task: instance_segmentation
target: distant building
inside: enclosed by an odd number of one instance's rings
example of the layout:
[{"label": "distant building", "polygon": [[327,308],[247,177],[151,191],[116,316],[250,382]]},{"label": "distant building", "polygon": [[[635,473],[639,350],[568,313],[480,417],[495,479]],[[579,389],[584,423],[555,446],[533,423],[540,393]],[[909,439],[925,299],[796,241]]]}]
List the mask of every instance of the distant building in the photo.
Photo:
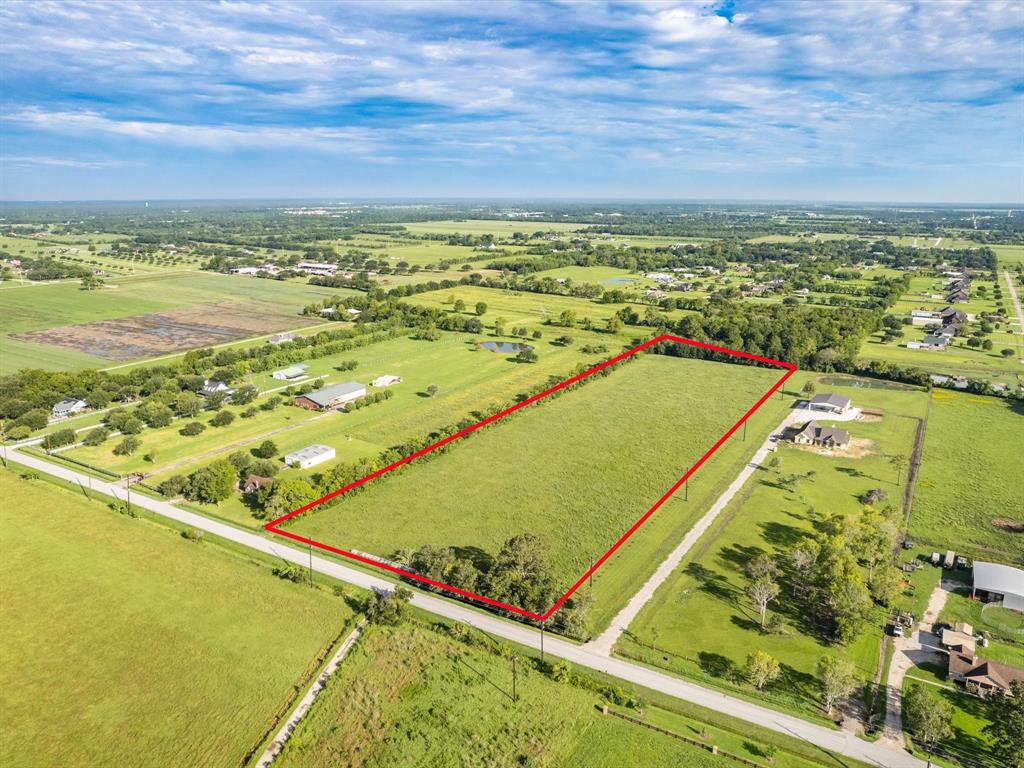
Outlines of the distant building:
[{"label": "distant building", "polygon": [[792,440],[795,444],[812,445],[822,447],[843,449],[849,446],[851,436],[847,430],[834,427],[823,427],[814,421],[810,421],[799,431],[793,435]]},{"label": "distant building", "polygon": [[268,343],[273,344],[279,344],[291,341],[295,338],[295,334],[290,332],[285,332],[273,335],[268,339]]},{"label": "distant building", "polygon": [[851,399],[833,393],[823,393],[813,397],[808,404],[808,408],[815,410],[831,413],[839,415],[843,415],[851,405]]},{"label": "distant building", "polygon": [[309,366],[306,364],[296,364],[280,370],[275,371],[271,374],[274,379],[281,380],[292,380],[300,378],[306,375]]},{"label": "distant building", "polygon": [[999,602],[1003,607],[1024,612],[1024,570],[1001,564],[975,561],[973,567],[972,597],[986,603]]},{"label": "distant building", "polygon": [[382,375],[371,381],[369,386],[374,388],[385,387],[401,383],[403,377],[391,375]]},{"label": "distant building", "polygon": [[236,267],[230,269],[231,274],[252,276],[256,275],[261,271],[259,267],[251,266],[244,266],[242,267]]},{"label": "distant building", "polygon": [[338,265],[329,263],[307,262],[301,262],[295,266],[295,270],[315,275],[330,276],[334,275],[338,268]]},{"label": "distant building", "polygon": [[224,393],[229,398],[235,392],[225,382],[215,379],[206,379],[198,394],[203,397],[208,397],[218,393]]},{"label": "distant building", "polygon": [[284,455],[285,464],[290,467],[297,467],[301,469],[305,469],[333,459],[336,454],[335,449],[325,445],[315,444],[294,452]]},{"label": "distant building", "polygon": [[333,385],[295,398],[295,405],[313,410],[330,410],[339,408],[353,401],[366,396],[366,386],[357,382],[352,381]]},{"label": "distant building", "polygon": [[65,397],[53,406],[51,410],[52,417],[56,419],[66,418],[87,408],[87,404],[85,400],[72,397]]}]

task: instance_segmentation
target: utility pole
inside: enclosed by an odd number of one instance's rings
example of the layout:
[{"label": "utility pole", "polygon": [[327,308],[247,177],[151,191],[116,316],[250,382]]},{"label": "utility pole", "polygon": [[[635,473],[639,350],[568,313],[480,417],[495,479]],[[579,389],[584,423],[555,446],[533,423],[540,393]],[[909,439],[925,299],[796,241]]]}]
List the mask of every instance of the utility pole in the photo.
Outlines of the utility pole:
[{"label": "utility pole", "polygon": [[313,585],[313,580],[312,557],[312,545],[309,545],[309,584],[311,588]]},{"label": "utility pole", "polygon": [[746,441],[747,433],[747,426],[748,422],[745,420],[743,423],[743,441]]},{"label": "utility pole", "polygon": [[130,516],[132,510],[131,505],[130,493],[131,479],[132,475],[129,473],[126,477],[127,504],[127,511]]},{"label": "utility pole", "polygon": [[689,476],[688,476],[685,483],[684,490],[684,501],[688,501]]},{"label": "utility pole", "polygon": [[544,662],[544,632],[546,621],[542,621],[540,629],[540,647],[541,659],[542,665]]},{"label": "utility pole", "polygon": [[516,657],[514,654],[512,657],[513,685],[512,689],[513,693],[513,702],[517,702],[517,678],[516,661]]}]

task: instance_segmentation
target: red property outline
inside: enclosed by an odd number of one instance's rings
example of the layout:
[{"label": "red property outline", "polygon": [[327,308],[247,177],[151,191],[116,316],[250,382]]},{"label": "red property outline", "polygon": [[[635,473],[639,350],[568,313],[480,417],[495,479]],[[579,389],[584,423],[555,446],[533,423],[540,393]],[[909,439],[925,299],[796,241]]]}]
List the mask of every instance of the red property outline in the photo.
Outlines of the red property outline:
[{"label": "red property outline", "polygon": [[[655,513],[756,410],[798,369],[793,364],[667,334],[663,334],[574,376],[389,465],[272,521],[264,526],[265,530],[311,546],[408,578],[499,608],[539,621],[545,621]],[[787,372],[769,389],[679,479],[543,614],[534,613],[457,587],[433,580],[415,573],[278,528],[278,525],[371,480],[389,472],[562,389],[662,341],[670,341],[784,368]]]}]

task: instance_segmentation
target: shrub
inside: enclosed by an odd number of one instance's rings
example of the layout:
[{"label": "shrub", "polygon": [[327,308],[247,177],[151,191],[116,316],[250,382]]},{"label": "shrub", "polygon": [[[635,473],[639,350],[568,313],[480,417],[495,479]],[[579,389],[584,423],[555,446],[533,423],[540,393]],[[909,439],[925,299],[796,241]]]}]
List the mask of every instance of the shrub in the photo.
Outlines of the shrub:
[{"label": "shrub", "polygon": [[51,450],[61,446],[73,444],[76,440],[76,434],[74,430],[70,429],[63,429],[49,434],[45,436],[42,442],[42,447],[46,450]]},{"label": "shrub", "polygon": [[184,436],[195,436],[205,431],[206,427],[203,423],[196,421],[192,421],[185,425],[178,433]]},{"label": "shrub", "polygon": [[217,427],[222,427],[230,425],[236,418],[233,412],[222,410],[213,417],[210,422],[211,425]]},{"label": "shrub", "polygon": [[251,449],[251,453],[258,458],[265,459],[270,459],[277,455],[278,451],[278,448],[272,440],[266,440],[255,448]]},{"label": "shrub", "polygon": [[87,433],[83,441],[84,444],[88,446],[96,446],[101,444],[109,438],[110,434],[110,430],[102,426],[93,429]]}]

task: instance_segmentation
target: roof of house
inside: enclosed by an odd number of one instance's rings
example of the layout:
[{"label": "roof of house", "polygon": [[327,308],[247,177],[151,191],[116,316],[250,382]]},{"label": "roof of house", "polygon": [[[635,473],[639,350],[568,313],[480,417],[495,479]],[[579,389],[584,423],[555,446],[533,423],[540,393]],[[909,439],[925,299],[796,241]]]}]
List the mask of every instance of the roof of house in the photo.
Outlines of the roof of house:
[{"label": "roof of house", "polygon": [[273,478],[250,474],[242,484],[242,488],[250,491],[265,487],[274,483],[274,479]]},{"label": "roof of house", "polygon": [[848,408],[851,404],[850,399],[834,393],[822,393],[813,397],[810,402],[811,405],[827,405],[842,409]]},{"label": "roof of house", "polygon": [[328,446],[320,444],[315,444],[293,452],[286,454],[284,458],[286,463],[290,464],[295,461],[302,461],[327,454],[334,454],[334,449]]},{"label": "roof of house", "polygon": [[354,381],[350,381],[330,386],[322,389],[311,392],[302,396],[321,406],[327,406],[337,399],[352,395],[365,390],[364,385]]},{"label": "roof of house", "polygon": [[973,565],[973,579],[974,589],[980,589],[1001,594],[1024,595],[1024,570],[1001,564],[975,561]]},{"label": "roof of house", "polygon": [[296,364],[275,372],[273,373],[285,375],[289,377],[301,375],[310,367],[306,364]]},{"label": "roof of house", "polygon": [[54,405],[54,407],[65,405],[75,405],[80,403],[84,404],[86,402],[84,400],[76,397],[67,396]]},{"label": "roof of house", "polygon": [[975,651],[976,645],[975,637],[971,634],[966,632],[953,629],[943,629],[941,639],[942,645],[948,647],[958,647],[966,653],[973,655]]},{"label": "roof of house", "polygon": [[815,441],[822,442],[833,442],[839,444],[848,444],[850,440],[850,435],[847,430],[835,427],[823,427],[814,421],[810,421],[796,434],[806,436]]},{"label": "roof of house", "polygon": [[954,676],[961,676],[967,681],[991,685],[1006,690],[1010,689],[1010,683],[1016,681],[1024,682],[1024,670],[989,660],[979,660],[965,654],[957,653],[950,653],[949,658],[949,675]]}]

